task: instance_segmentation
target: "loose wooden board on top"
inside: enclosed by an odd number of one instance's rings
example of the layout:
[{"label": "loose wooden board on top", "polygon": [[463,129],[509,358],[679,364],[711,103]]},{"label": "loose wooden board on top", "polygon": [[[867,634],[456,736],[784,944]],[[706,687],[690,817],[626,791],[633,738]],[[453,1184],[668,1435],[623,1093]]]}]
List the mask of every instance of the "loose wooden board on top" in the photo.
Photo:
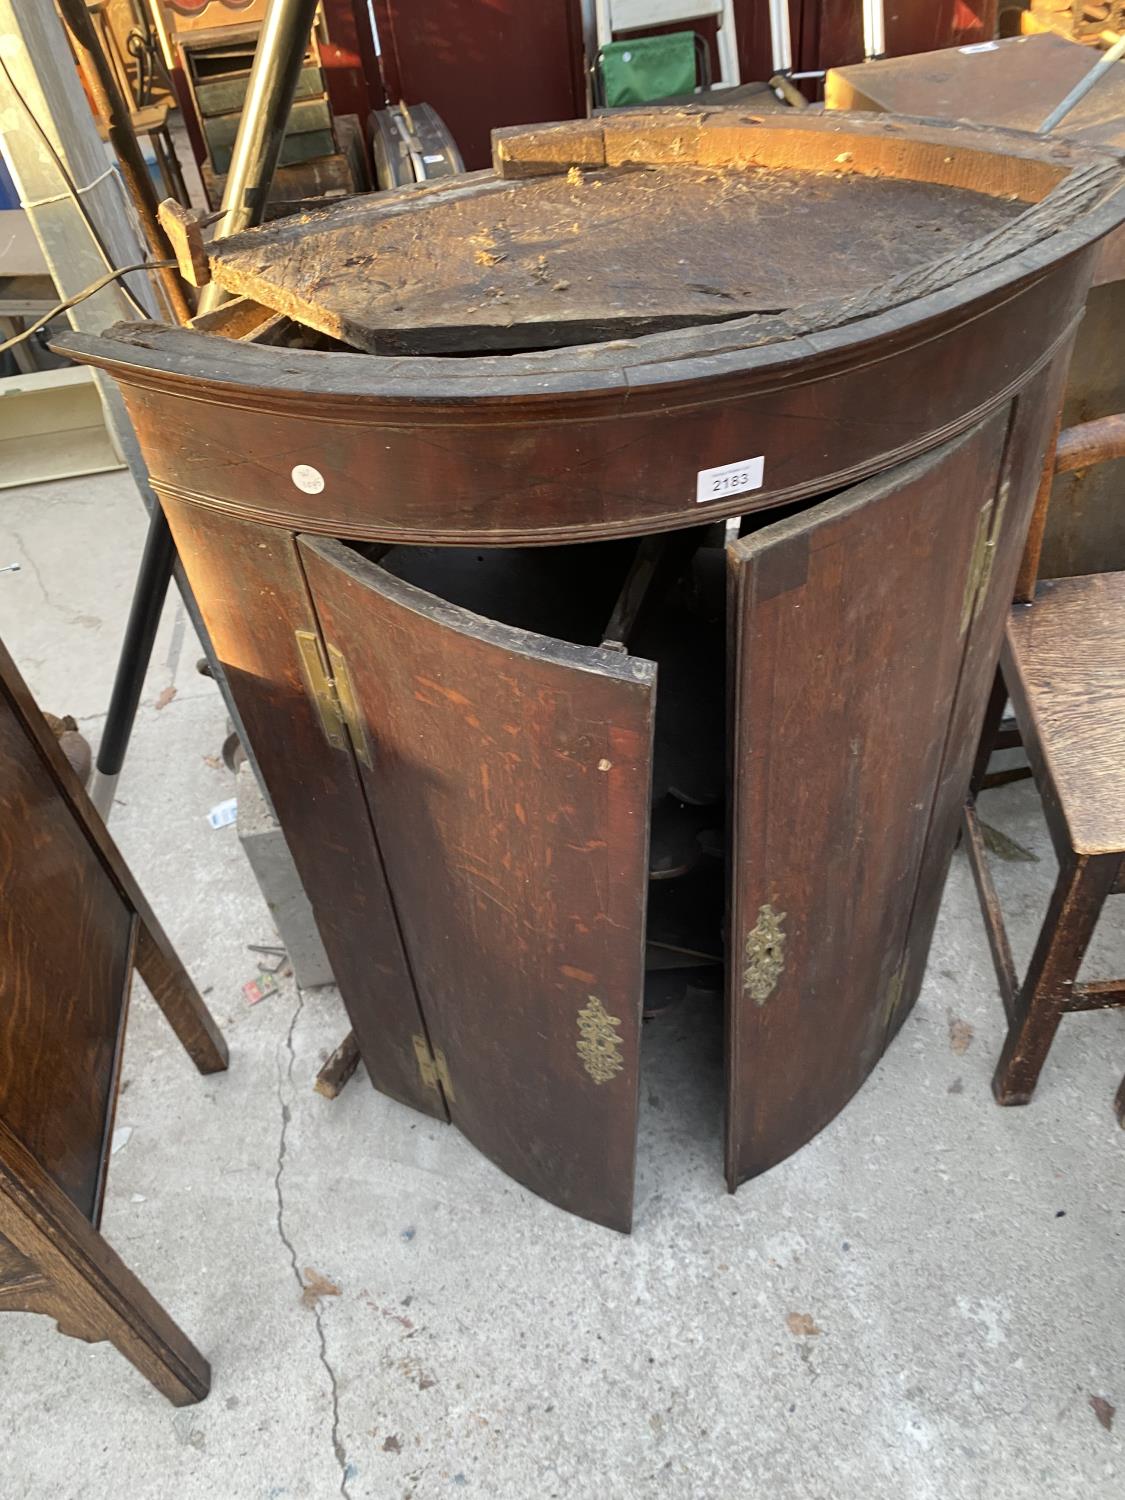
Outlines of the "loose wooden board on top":
[{"label": "loose wooden board on top", "polygon": [[[856,296],[904,272],[956,254],[1017,218],[1035,193],[997,192],[992,183],[910,175],[910,163],[876,151],[872,164],[860,163],[850,138],[819,131],[808,136],[820,145],[808,161],[780,162],[730,145],[762,122],[740,116],[705,153],[695,145],[700,119],[691,115],[670,148],[668,119],[651,116],[640,160],[612,150],[616,124],[581,122],[498,138],[497,169],[426,188],[360,197],[324,211],[274,222],[210,247],[211,274],[219,284],[362,350],[378,354],[446,354],[544,348],[627,337]],[[512,144],[551,139],[554,159],[522,160]]]}]

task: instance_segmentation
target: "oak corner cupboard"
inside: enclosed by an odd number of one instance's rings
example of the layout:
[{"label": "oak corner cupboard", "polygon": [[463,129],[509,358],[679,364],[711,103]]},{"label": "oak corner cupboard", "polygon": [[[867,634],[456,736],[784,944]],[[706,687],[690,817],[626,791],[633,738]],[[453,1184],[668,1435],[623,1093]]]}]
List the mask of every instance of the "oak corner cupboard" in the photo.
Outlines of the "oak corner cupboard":
[{"label": "oak corner cupboard", "polygon": [[727,1179],[731,1189],[787,1157],[833,1119],[873,1068],[917,997],[1046,443],[1099,239],[1125,217],[1119,155],[1013,132],[914,121],[687,108],[496,133],[493,170],[281,220],[210,248],[210,274],[234,299],[187,330],[135,324],[58,342],[119,380],[178,547],[311,900],[373,1084],[386,1095],[455,1125],[517,1181],[574,1213],[624,1231],[631,1227],[642,1007],[686,990],[725,1007]]}]

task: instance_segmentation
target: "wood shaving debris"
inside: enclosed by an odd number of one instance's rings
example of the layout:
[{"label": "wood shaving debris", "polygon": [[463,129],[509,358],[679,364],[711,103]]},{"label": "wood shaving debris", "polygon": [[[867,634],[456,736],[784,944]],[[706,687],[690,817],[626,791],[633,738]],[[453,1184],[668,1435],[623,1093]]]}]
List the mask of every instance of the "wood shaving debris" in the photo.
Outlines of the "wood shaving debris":
[{"label": "wood shaving debris", "polygon": [[304,1271],[304,1285],[301,1296],[301,1303],[308,1308],[314,1308],[322,1298],[341,1296],[341,1287],[334,1283],[309,1266]]},{"label": "wood shaving debris", "polygon": [[786,1317],[786,1323],[791,1335],[802,1337],[810,1337],[819,1336],[822,1331],[816,1324],[812,1316],[807,1313],[790,1312]]},{"label": "wood shaving debris", "polygon": [[1093,1394],[1089,1396],[1089,1404],[1099,1422],[1105,1430],[1111,1431],[1116,1410],[1115,1406],[1102,1396]]},{"label": "wood shaving debris", "polygon": [[951,1050],[958,1055],[965,1054],[974,1036],[974,1029],[970,1023],[950,1015],[949,1020],[949,1033]]}]

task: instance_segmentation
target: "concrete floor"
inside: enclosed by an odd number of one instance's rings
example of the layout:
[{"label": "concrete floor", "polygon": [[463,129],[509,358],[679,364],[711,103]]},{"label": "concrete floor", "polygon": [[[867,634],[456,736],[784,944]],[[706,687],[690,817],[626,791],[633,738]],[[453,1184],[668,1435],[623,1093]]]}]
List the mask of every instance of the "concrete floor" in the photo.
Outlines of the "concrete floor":
[{"label": "concrete floor", "polygon": [[[730,1198],[720,1181],[719,1040],[713,1023],[686,1009],[647,1026],[636,1233],[625,1239],[566,1216],[513,1185],[458,1135],[374,1094],[361,1073],[335,1104],[311,1091],[315,1069],[346,1028],[335,992],[283,990],[251,1008],[240,989],[256,968],[246,944],[271,940],[271,924],[231,828],[212,831],[204,815],[234,789],[217,758],[226,723],[217,690],[193,671],[197,648],[177,601],[167,609],[111,828],[231,1040],[230,1073],[207,1080],[195,1075],[143,990],[132,1012],[118,1122],[132,1133],[113,1159],[103,1227],[111,1242],[214,1363],[214,1391],[202,1406],[175,1412],[111,1348],[68,1341],[43,1317],[0,1317],[0,1500],[332,1497],[429,1500],[466,1493],[506,1500],[771,1496],[804,1500],[1125,1495],[1124,1414],[1107,1430],[1091,1401],[1125,1407],[1124,1144],[1110,1105],[1125,1059],[1125,1015],[1105,1012],[1066,1020],[1031,1108],[1001,1111],[988,1085],[1002,1035],[1001,1014],[967,868],[958,854],[921,1002],[887,1057],[847,1111],[806,1150]],[[0,493],[0,563],[19,559],[24,571],[0,576],[0,632],[45,708],[74,714],[96,742],[143,531],[141,508],[124,474]],[[1052,854],[1028,784],[990,794],[984,816],[1036,856],[996,866],[1022,963],[1052,882]],[[1111,906],[1088,966],[1091,973],[1125,973],[1120,907]]]}]

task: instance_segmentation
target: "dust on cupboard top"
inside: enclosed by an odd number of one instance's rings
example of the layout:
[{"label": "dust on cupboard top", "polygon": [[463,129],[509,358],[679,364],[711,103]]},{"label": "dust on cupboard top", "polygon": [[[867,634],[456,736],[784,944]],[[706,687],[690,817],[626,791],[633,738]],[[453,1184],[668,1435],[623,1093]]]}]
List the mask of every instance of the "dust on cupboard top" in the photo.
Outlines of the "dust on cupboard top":
[{"label": "dust on cupboard top", "polygon": [[[372,195],[270,224],[210,247],[210,275],[240,298],[188,330],[147,323],[59,337],[57,347],[121,381],[156,489],[168,495],[289,528],[387,542],[527,544],[646,533],[780,504],[847,484],[933,446],[1007,401],[1064,342],[1083,308],[1096,241],[1125,220],[1125,154],[1001,129],[846,115],[757,117],[739,110],[647,111],[495,133],[493,170],[426,187]],[[266,346],[286,320],[313,349]]]}]

